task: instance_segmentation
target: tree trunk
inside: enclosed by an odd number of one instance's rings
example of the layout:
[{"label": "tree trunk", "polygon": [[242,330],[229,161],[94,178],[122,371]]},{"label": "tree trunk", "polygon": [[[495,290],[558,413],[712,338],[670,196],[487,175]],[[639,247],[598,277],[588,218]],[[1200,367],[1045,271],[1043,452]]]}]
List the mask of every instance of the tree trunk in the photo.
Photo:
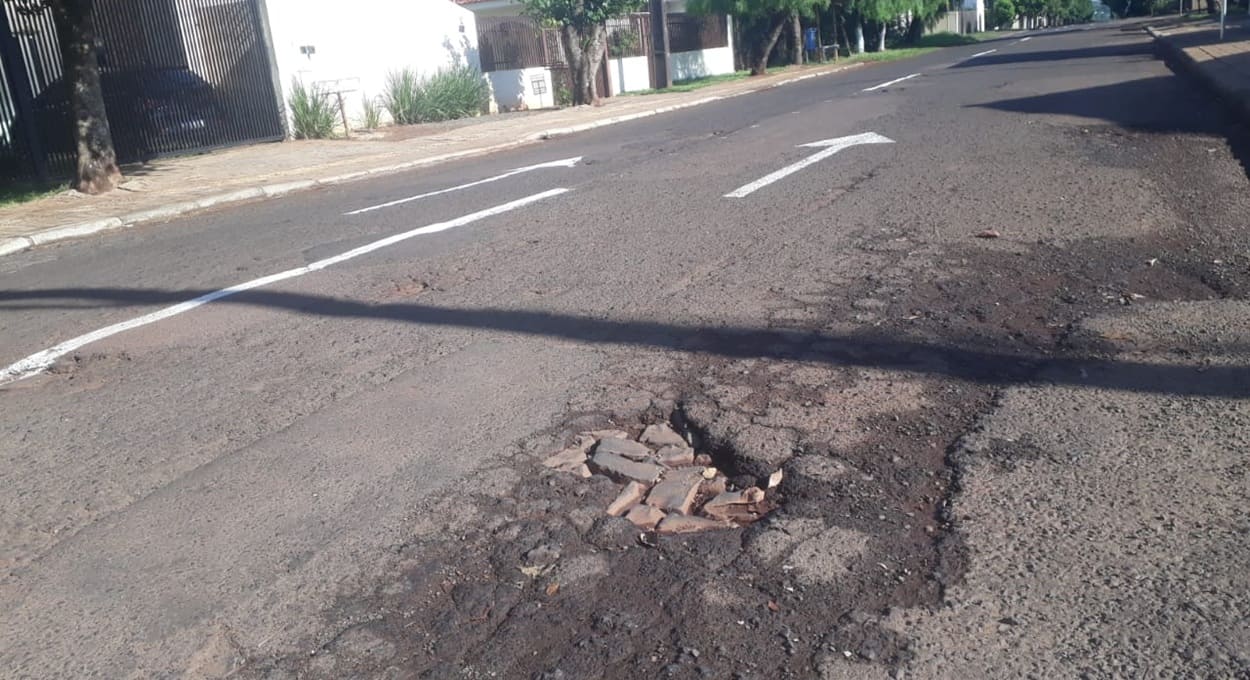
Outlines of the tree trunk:
[{"label": "tree trunk", "polygon": [[588,49],[585,55],[588,61],[587,76],[589,88],[589,102],[597,106],[601,104],[601,98],[598,89],[598,74],[603,65],[607,44],[604,25],[595,25],[592,30]]},{"label": "tree trunk", "polygon": [[755,56],[754,62],[751,68],[752,75],[764,75],[767,71],[767,67],[770,56],[787,23],[787,19],[786,15],[778,15],[773,21],[773,25],[768,34],[765,42],[760,45],[760,50]]},{"label": "tree trunk", "polygon": [[598,105],[600,101],[597,77],[603,60],[607,45],[604,26],[598,25],[591,28],[588,35],[582,35],[573,26],[567,25],[561,28],[565,52],[573,82],[573,105]]},{"label": "tree trunk", "polygon": [[804,42],[801,21],[798,12],[793,12],[791,16],[793,40],[791,55],[791,63],[795,65],[802,65],[804,62]]},{"label": "tree trunk", "polygon": [[[835,32],[835,42],[845,46],[850,53],[850,43],[846,32],[845,23],[845,18],[840,11],[835,19],[835,30],[840,32],[841,36],[839,39]],[[835,56],[840,49],[839,46],[835,52]]]},{"label": "tree trunk", "polygon": [[95,31],[92,0],[56,0],[52,5],[59,44],[62,54],[65,81],[69,88],[71,110],[73,114],[77,155],[76,190],[88,194],[99,194],[113,189],[120,183],[121,175],[117,162],[101,88],[98,63],[95,47]]},{"label": "tree trunk", "polygon": [[886,41],[887,23],[883,21],[880,25],[878,48],[877,49],[878,52],[886,52]]},{"label": "tree trunk", "polygon": [[855,54],[861,54],[865,52],[865,42],[863,21],[862,17],[857,17],[855,25]]},{"label": "tree trunk", "polygon": [[909,22],[907,34],[907,40],[908,44],[917,44],[923,36],[925,28],[925,22],[917,15],[913,15]]}]

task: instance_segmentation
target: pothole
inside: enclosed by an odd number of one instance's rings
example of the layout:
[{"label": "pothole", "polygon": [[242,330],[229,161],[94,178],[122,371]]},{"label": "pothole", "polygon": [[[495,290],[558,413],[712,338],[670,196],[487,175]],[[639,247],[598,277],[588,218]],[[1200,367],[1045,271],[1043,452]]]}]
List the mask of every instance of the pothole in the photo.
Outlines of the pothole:
[{"label": "pothole", "polygon": [[741,472],[741,463],[727,446],[713,446],[705,431],[695,429],[680,408],[670,420],[635,427],[636,435],[625,429],[605,429],[585,431],[574,436],[571,444],[546,458],[542,465],[588,479],[601,475],[619,485],[619,493],[604,510],[608,516],[625,518],[641,530],[661,535],[684,534],[749,526],[778,507],[778,488],[782,480],[780,467],[760,479]]}]

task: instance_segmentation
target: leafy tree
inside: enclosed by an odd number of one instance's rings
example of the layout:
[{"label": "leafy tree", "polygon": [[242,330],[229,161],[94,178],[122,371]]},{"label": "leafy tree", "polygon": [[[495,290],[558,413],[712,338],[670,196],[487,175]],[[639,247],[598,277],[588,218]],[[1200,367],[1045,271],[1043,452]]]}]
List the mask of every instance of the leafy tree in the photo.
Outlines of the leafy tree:
[{"label": "leafy tree", "polygon": [[924,30],[932,27],[937,21],[942,16],[947,12],[949,5],[947,0],[911,0],[907,11],[911,17],[907,28],[906,43],[913,44],[917,42],[923,37]]},{"label": "leafy tree", "polygon": [[574,104],[589,104],[598,103],[597,76],[607,46],[605,26],[608,19],[621,16],[641,8],[642,0],[520,0],[527,15],[560,28],[565,55],[573,76],[574,85],[572,94]]},{"label": "leafy tree", "polygon": [[811,18],[823,7],[828,4],[829,0],[688,0],[687,11],[693,14],[730,14],[741,27],[741,35],[749,54],[749,65],[752,75],[760,75],[766,72],[769,58],[787,24],[793,22],[794,15]]},{"label": "leafy tree", "polygon": [[15,7],[22,13],[40,13],[51,10],[62,58],[62,67],[74,121],[73,133],[76,145],[77,159],[75,188],[83,193],[96,194],[112,190],[120,183],[121,178],[102,93],[95,41],[94,0],[17,0]]},{"label": "leafy tree", "polygon": [[1011,27],[1015,20],[1017,12],[1015,5],[1011,0],[995,0],[992,9],[992,22],[995,27],[1001,29]]}]

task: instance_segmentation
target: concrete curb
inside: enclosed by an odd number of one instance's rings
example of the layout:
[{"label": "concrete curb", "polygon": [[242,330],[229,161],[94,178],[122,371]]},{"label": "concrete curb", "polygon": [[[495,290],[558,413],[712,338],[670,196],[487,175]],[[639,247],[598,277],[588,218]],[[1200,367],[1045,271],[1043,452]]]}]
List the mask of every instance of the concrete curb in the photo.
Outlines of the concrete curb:
[{"label": "concrete curb", "polygon": [[802,75],[776,82],[723,95],[715,95],[623,115],[528,134],[512,141],[437,155],[414,160],[316,179],[292,181],[245,188],[206,197],[93,221],[46,229],[30,235],[0,239],[0,257],[21,252],[33,247],[84,237],[152,222],[165,220],[206,209],[250,200],[275,198],[320,187],[337,185],[525,146],[558,137],[649,117],[767,90],[814,78],[841,72],[864,65],[856,63]]},{"label": "concrete curb", "polygon": [[1244,122],[1250,122],[1250,88],[1245,87],[1249,82],[1244,82],[1239,87],[1237,81],[1241,80],[1233,70],[1216,57],[1204,64],[1200,64],[1181,48],[1170,41],[1168,35],[1148,25],[1145,30],[1152,36],[1156,50],[1156,56],[1177,69],[1186,73],[1196,80],[1219,100],[1236,116]]}]

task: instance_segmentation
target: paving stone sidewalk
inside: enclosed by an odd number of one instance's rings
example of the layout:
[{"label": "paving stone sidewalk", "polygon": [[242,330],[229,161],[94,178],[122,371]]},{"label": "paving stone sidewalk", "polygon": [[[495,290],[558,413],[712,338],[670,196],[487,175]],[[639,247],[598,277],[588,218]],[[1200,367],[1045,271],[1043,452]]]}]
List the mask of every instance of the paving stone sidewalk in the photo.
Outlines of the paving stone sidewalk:
[{"label": "paving stone sidewalk", "polygon": [[400,134],[343,140],[293,141],[242,146],[199,155],[157,159],[128,171],[121,189],[99,196],[88,196],[68,191],[30,202],[0,207],[0,256],[51,242],[163,219],[227,203],[276,196],[321,185],[339,183],[533,143],[543,139],[741,95],[858,66],[830,64],[775,72],[767,76],[723,83],[690,92],[608,98],[600,107],[581,107],[485,117],[471,121],[404,128]]},{"label": "paving stone sidewalk", "polygon": [[1218,18],[1187,23],[1174,21],[1146,29],[1153,35],[1163,57],[1191,74],[1250,122],[1250,21],[1228,19],[1224,39],[1220,40]]}]

